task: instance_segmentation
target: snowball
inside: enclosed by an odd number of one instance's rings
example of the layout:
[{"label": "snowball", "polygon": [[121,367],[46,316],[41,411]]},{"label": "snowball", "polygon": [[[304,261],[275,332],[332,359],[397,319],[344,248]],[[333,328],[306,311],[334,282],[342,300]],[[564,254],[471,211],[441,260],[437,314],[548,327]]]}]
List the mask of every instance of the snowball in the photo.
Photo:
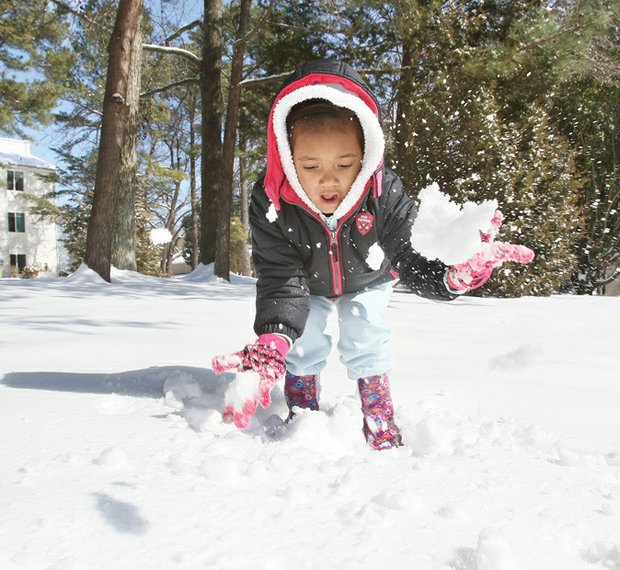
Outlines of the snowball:
[{"label": "snowball", "polygon": [[172,239],[172,235],[170,231],[166,228],[156,228],[150,231],[150,240],[153,245],[161,245],[169,243]]},{"label": "snowball", "polygon": [[225,396],[225,407],[231,405],[236,410],[242,410],[243,406],[246,401],[254,399],[258,400],[260,392],[259,389],[260,377],[256,372],[248,371],[237,375],[226,391]]},{"label": "snowball", "polygon": [[421,191],[419,195],[420,203],[418,215],[412,229],[411,242],[414,249],[429,260],[438,259],[449,265],[462,263],[484,249],[485,245],[481,240],[480,231],[488,231],[491,226],[491,221],[498,205],[496,200],[487,200],[479,204],[467,202],[459,206],[451,201],[449,197],[441,192],[436,182]]}]

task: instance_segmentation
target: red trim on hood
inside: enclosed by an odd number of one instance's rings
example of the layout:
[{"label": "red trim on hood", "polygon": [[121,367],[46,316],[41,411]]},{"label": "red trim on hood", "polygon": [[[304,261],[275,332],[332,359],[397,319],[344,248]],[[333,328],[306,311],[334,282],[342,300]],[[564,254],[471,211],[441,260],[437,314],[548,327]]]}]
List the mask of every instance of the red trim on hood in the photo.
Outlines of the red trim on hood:
[{"label": "red trim on hood", "polygon": [[280,209],[280,197],[289,202],[303,204],[303,203],[289,183],[284,173],[273,127],[273,115],[276,104],[286,95],[302,87],[318,84],[339,83],[347,90],[359,96],[378,118],[379,111],[371,95],[362,87],[353,81],[341,76],[329,74],[316,73],[307,75],[288,85],[279,93],[271,108],[268,121],[267,144],[267,168],[264,182],[265,192],[277,211]]}]

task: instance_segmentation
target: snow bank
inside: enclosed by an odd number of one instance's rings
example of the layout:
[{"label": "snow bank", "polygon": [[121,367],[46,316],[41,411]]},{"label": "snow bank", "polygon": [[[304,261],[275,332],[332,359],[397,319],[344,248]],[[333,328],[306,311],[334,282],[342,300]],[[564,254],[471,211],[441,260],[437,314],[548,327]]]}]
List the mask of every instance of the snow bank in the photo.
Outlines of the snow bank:
[{"label": "snow bank", "polygon": [[66,277],[65,282],[72,285],[99,285],[104,284],[107,282],[83,262],[76,271]]},{"label": "snow bank", "polygon": [[[227,284],[227,281],[216,276],[214,272],[214,264],[212,263],[207,265],[203,264],[199,264],[191,273],[179,277],[180,280],[201,283],[214,283]],[[230,272],[230,284],[237,285],[252,285],[256,282],[255,278],[247,276],[243,276]]]}]

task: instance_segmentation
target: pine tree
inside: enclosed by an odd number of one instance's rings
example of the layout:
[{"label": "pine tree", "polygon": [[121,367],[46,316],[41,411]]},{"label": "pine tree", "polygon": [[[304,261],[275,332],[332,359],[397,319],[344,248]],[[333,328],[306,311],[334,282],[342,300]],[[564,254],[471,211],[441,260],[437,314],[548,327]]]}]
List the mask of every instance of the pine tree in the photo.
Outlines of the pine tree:
[{"label": "pine tree", "polygon": [[[549,294],[565,287],[575,266],[575,248],[580,236],[582,210],[578,202],[578,192],[584,182],[576,167],[574,152],[546,111],[554,103],[549,96],[550,86],[538,81],[528,82],[521,76],[520,63],[496,61],[492,75],[479,58],[507,57],[515,27],[527,27],[539,12],[525,9],[525,2],[482,7],[477,3],[445,6],[442,2],[407,3],[410,17],[403,32],[403,53],[409,56],[399,86],[399,110],[395,126],[393,162],[413,197],[431,181],[438,182],[442,190],[459,202],[496,198],[506,221],[499,239],[528,245],[539,253],[535,263],[526,267],[505,267],[479,294],[513,295],[530,294]],[[522,83],[511,89],[517,75]],[[499,51],[490,47],[499,43]]]},{"label": "pine tree", "polygon": [[620,91],[620,4],[612,0],[560,0],[549,6],[544,4],[517,21],[507,32],[507,40],[498,46],[484,48],[470,68],[497,84],[496,94],[503,106],[504,114],[518,122],[537,106],[543,106],[548,112],[556,129],[561,133],[572,149],[576,183],[580,188],[577,204],[585,220],[574,225],[575,234],[581,236],[574,252],[578,259],[578,266],[567,289],[580,293],[602,292],[605,285],[620,273],[620,221],[618,213],[620,202],[619,167],[617,150]]},{"label": "pine tree", "polygon": [[18,0],[4,0],[0,6],[0,132],[23,136],[22,127],[39,127],[49,123],[52,117],[52,111],[64,89],[67,73],[75,57],[65,43],[69,30],[66,10],[46,0],[34,0],[30,2],[22,2]]},{"label": "pine tree", "polygon": [[534,262],[527,266],[506,266],[494,274],[485,291],[497,296],[538,295],[550,295],[567,289],[577,264],[576,247],[580,240],[583,227],[583,211],[579,204],[579,193],[583,183],[575,164],[575,153],[562,135],[558,133],[546,110],[538,105],[522,125],[508,124],[504,134],[506,148],[512,148],[503,167],[510,177],[499,198],[499,205],[506,218],[506,222],[498,239],[514,243],[522,243],[535,251],[536,255]]}]

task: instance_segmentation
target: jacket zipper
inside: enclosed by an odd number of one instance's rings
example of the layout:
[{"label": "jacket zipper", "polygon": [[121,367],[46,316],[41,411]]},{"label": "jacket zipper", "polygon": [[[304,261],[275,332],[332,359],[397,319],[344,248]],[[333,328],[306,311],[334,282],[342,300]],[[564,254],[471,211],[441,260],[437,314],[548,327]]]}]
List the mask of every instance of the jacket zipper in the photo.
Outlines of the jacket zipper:
[{"label": "jacket zipper", "polygon": [[340,221],[336,230],[330,230],[329,228],[320,216],[310,210],[299,204],[295,204],[287,201],[287,203],[297,206],[317,220],[326,232],[329,240],[330,261],[332,280],[332,285],[334,296],[340,296],[343,290],[342,281],[342,274],[339,259],[338,234],[342,225]]},{"label": "jacket zipper", "polygon": [[343,290],[342,281],[342,274],[339,259],[338,234],[341,228],[340,220],[336,230],[332,230],[328,227],[320,216],[315,215],[312,211],[311,215],[320,223],[327,233],[329,240],[329,246],[332,281],[334,296],[340,296]]},{"label": "jacket zipper", "polygon": [[338,296],[342,294],[342,278],[341,267],[339,262],[338,231],[341,227],[339,223],[337,230],[329,230],[330,238],[330,248],[332,272],[332,282],[335,296]]},{"label": "jacket zipper", "polygon": [[[330,230],[321,217],[314,212],[300,204],[298,204],[284,200],[288,203],[299,207],[304,211],[308,213],[316,219],[323,227],[327,233],[329,238],[329,243],[331,262],[332,284],[334,292],[334,296],[340,296],[343,290],[342,279],[342,272],[339,260],[338,234],[344,222],[343,219],[338,221],[338,226],[336,230]],[[376,186],[378,182],[378,173],[379,169],[377,169],[367,183],[369,186],[372,182]],[[356,204],[352,211],[358,208]]]}]

